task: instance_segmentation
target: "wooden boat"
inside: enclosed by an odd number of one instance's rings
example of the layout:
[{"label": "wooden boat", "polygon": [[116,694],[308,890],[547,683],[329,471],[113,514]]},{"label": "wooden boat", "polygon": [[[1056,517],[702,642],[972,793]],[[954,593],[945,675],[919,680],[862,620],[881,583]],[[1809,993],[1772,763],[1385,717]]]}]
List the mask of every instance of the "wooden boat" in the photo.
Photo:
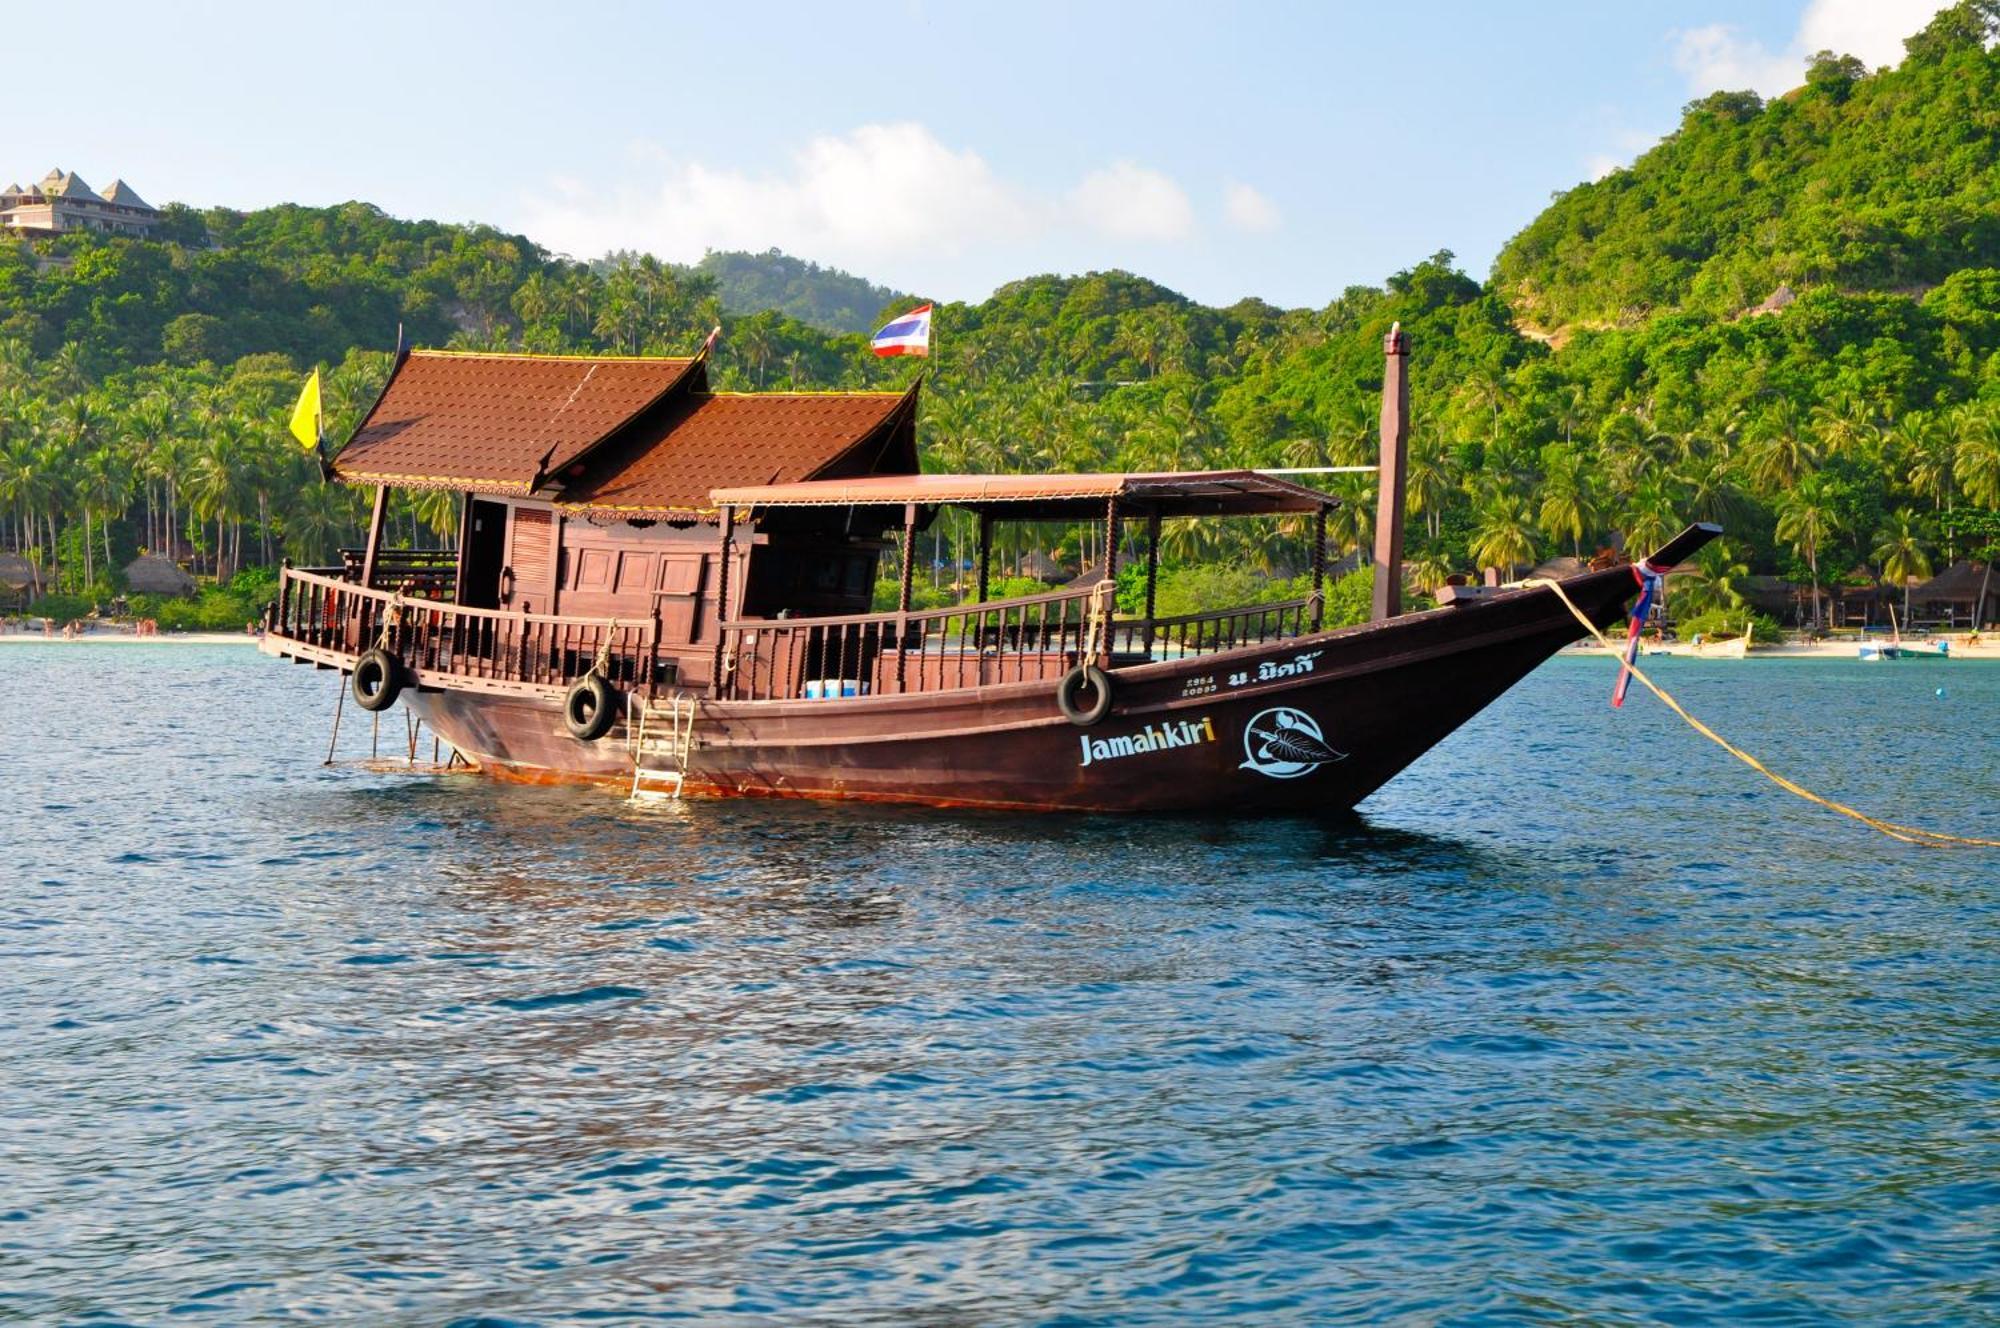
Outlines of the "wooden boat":
[{"label": "wooden boat", "polygon": [[[330,469],[338,481],[377,486],[368,545],[335,568],[286,569],[262,639],[265,652],[348,674],[355,700],[374,710],[398,699],[479,768],[507,779],[592,781],[672,794],[806,797],[1039,810],[1320,812],[1351,808],[1582,632],[1547,588],[1447,587],[1436,609],[1400,612],[1408,346],[1395,330],[1388,336],[1374,621],[1328,629],[1321,592],[1329,496],[1279,476],[1252,471],[1008,476],[917,474],[914,388],[902,394],[711,394],[702,361],[421,354],[401,357],[382,396]],[[1163,521],[1281,516],[1305,527],[1314,591],[1302,598],[1192,615],[1156,615],[1154,590]],[[994,527],[1009,522],[1091,522],[1101,537],[1103,578],[1094,586],[988,601]],[[978,596],[952,609],[914,611],[911,593],[921,535],[942,509],[957,506],[978,519]],[[464,496],[457,549],[421,553],[380,547],[388,487],[454,488]],[[1598,625],[1619,621],[1641,584],[1632,565],[1570,577],[1566,593]],[[899,546],[900,608],[869,612],[878,556]],[[1655,570],[1683,561],[1719,530],[1694,525],[1652,556]],[[1125,557],[1143,558],[1144,604],[1120,608],[1113,592]]]},{"label": "wooden boat", "polygon": [[1693,654],[1703,658],[1740,660],[1747,658],[1751,636],[1751,626],[1747,621],[1743,635],[1719,641],[1699,641],[1693,647]]},{"label": "wooden boat", "polygon": [[1886,642],[1863,641],[1858,648],[1858,658],[1864,662],[1879,662],[1898,659],[1908,653],[1900,638],[1900,629],[1896,619],[1893,604],[1889,608],[1892,631],[1891,639]]}]

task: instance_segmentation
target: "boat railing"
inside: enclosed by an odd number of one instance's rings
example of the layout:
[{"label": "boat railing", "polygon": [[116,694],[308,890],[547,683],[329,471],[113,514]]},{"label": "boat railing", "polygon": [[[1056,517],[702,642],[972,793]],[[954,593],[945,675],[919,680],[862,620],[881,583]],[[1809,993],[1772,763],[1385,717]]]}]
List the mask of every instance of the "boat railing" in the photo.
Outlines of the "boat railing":
[{"label": "boat railing", "polygon": [[1118,621],[1114,639],[1118,646],[1154,658],[1175,658],[1238,649],[1318,631],[1323,621],[1322,601],[1310,596],[1256,605],[1183,615]]},{"label": "boat railing", "polygon": [[739,700],[791,699],[936,691],[1060,677],[1089,654],[1099,664],[1122,665],[1244,648],[1316,631],[1322,618],[1320,602],[1310,597],[1189,615],[1121,618],[1110,612],[1094,627],[1091,616],[1110,603],[1095,587],[932,610],[817,618],[748,619],[722,622],[723,669],[718,695]]},{"label": "boat railing", "polygon": [[[458,552],[454,549],[380,549],[377,553],[373,584],[411,596],[449,602],[455,598]],[[344,548],[338,551],[342,562],[336,573],[349,582],[360,583],[365,562],[365,550]],[[332,575],[337,569],[326,569]]]},{"label": "boat railing", "polygon": [[278,596],[267,613],[267,630],[281,637],[338,656],[355,656],[379,644],[416,670],[505,683],[562,687],[600,662],[607,680],[622,686],[649,686],[660,677],[658,626],[652,619],[625,620],[539,614],[465,607],[396,591],[362,586],[335,572],[287,568],[281,574]]},{"label": "boat railing", "polygon": [[945,690],[1058,676],[1072,667],[1086,647],[1094,591],[1088,588],[920,611],[812,618],[747,619],[722,622],[723,674],[717,694],[733,699],[778,699]]}]

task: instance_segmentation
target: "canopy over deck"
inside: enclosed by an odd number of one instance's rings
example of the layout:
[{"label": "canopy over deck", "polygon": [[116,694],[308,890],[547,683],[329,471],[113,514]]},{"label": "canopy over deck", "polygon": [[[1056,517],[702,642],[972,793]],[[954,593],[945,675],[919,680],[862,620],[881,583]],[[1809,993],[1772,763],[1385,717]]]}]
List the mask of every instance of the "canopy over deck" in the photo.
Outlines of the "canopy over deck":
[{"label": "canopy over deck", "polygon": [[714,489],[709,497],[716,506],[742,509],[843,506],[870,508],[951,505],[1019,520],[1073,520],[1099,516],[1113,498],[1127,515],[1192,516],[1245,516],[1316,512],[1337,505],[1337,498],[1255,470],[1193,472],[1002,475],[956,474],[884,475]]}]

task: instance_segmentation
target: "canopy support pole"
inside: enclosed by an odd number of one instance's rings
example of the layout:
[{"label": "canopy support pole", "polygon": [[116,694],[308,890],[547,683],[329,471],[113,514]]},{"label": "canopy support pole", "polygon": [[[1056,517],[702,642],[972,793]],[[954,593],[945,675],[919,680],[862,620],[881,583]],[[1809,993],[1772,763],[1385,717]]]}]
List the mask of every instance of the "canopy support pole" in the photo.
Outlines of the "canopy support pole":
[{"label": "canopy support pole", "polygon": [[904,650],[908,616],[912,603],[917,504],[907,503],[904,509],[902,541],[902,557],[898,595],[898,615],[896,627],[896,679],[899,693],[904,689],[906,654]]},{"label": "canopy support pole", "polygon": [[472,495],[468,492],[461,495],[453,588],[453,602],[462,604],[466,572],[466,559],[470,532]]},{"label": "canopy support pole", "polygon": [[1149,661],[1152,657],[1161,518],[1156,508],[1148,514],[1144,618],[1144,648]]},{"label": "canopy support pole", "polygon": [[716,640],[713,655],[711,694],[719,699],[724,695],[724,674],[726,634],[719,624],[729,618],[730,565],[733,559],[734,507],[726,505],[721,508],[719,527],[719,543],[716,604]]},{"label": "canopy support pole", "polygon": [[364,554],[361,583],[364,588],[374,589],[375,573],[385,520],[388,485],[377,485]]},{"label": "canopy support pole", "polygon": [[1108,666],[1113,652],[1113,636],[1112,625],[1115,620],[1119,546],[1120,540],[1121,515],[1119,497],[1115,494],[1107,500],[1105,523],[1105,550],[1103,562],[1105,581],[1108,587],[1105,593],[1104,626],[1101,645],[1104,664]]},{"label": "canopy support pole", "polygon": [[989,510],[981,509],[978,514],[978,547],[977,602],[985,602],[989,595],[993,519]]},{"label": "canopy support pole", "polygon": [[1328,511],[1327,506],[1321,505],[1315,515],[1312,554],[1311,630],[1317,632],[1322,629],[1324,622],[1324,582],[1326,566]]},{"label": "canopy support pole", "polygon": [[1395,323],[1384,339],[1385,373],[1380,419],[1380,477],[1375,535],[1372,616],[1376,622],[1400,615],[1409,413],[1408,388],[1408,338]]}]

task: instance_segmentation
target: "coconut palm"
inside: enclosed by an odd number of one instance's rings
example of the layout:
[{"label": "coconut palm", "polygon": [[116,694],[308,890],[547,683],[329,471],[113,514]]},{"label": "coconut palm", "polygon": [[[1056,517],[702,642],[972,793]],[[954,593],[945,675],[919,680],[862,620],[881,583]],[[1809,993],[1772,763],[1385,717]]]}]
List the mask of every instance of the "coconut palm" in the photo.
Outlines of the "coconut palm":
[{"label": "coconut palm", "polygon": [[1989,411],[1967,409],[1958,430],[1953,462],[1953,477],[1970,503],[1985,508],[2000,508],[2000,426]]},{"label": "coconut palm", "polygon": [[1537,516],[1541,529],[1552,538],[1570,537],[1574,554],[1579,557],[1581,538],[1587,529],[1594,529],[1599,516],[1589,481],[1589,467],[1584,457],[1569,444],[1550,444],[1542,453],[1544,473]]},{"label": "coconut palm", "polygon": [[1812,437],[1807,419],[1794,402],[1785,398],[1769,408],[1758,420],[1752,430],[1748,460],[1750,477],[1764,494],[1776,494],[1792,486],[1818,463],[1818,449]]},{"label": "coconut palm", "polygon": [[1533,562],[1535,557],[1535,521],[1526,498],[1504,490],[1494,490],[1485,497],[1476,511],[1473,535],[1469,551],[1476,564],[1501,568],[1507,579],[1511,579],[1515,565]]},{"label": "coconut palm", "polygon": [[1930,576],[1932,571],[1925,529],[1915,510],[1905,507],[1895,512],[1877,536],[1873,555],[1880,565],[1885,578],[1903,587],[1905,622],[1910,616],[1910,581]]},{"label": "coconut palm", "polygon": [[1945,419],[1927,411],[1911,411],[1900,419],[1891,435],[1891,443],[1914,496],[1931,501],[1934,510],[1943,510],[1953,497],[1952,471],[1953,467],[1955,420],[1966,413],[1962,410]]},{"label": "coconut palm", "polygon": [[1808,564],[1813,594],[1815,630],[1820,626],[1820,581],[1818,567],[1819,553],[1827,541],[1843,531],[1844,524],[1838,510],[1830,484],[1821,475],[1812,475],[1782,494],[1778,501],[1777,537],[1790,542]]}]

